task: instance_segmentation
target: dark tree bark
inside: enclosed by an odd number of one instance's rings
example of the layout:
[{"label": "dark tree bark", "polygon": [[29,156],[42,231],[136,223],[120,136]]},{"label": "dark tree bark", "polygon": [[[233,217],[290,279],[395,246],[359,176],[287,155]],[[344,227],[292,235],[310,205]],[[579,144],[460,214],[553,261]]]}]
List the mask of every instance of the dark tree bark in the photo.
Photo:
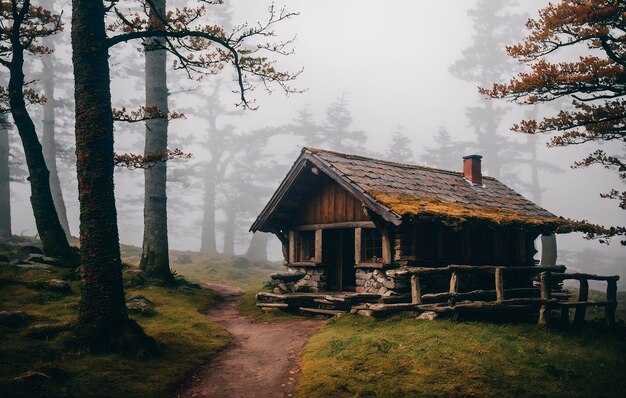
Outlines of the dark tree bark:
[{"label": "dark tree bark", "polygon": [[10,236],[12,232],[11,223],[10,185],[9,149],[8,123],[4,114],[0,113],[0,236]]},{"label": "dark tree bark", "polygon": [[257,232],[258,233],[254,233],[250,241],[249,246],[244,256],[254,259],[261,260],[267,260],[267,247],[269,238],[269,234]]},{"label": "dark tree bark", "polygon": [[29,175],[28,179],[31,187],[31,203],[38,233],[43,245],[44,251],[47,255],[62,259],[69,267],[77,264],[75,252],[70,246],[58,218],[50,188],[49,179],[49,173],[33,121],[27,111],[23,93],[24,81],[23,67],[24,63],[24,49],[21,44],[19,34],[14,34],[11,39],[12,49],[12,57],[9,67],[10,73],[9,86],[9,102],[13,119],[19,133],[25,154]]},{"label": "dark tree bark", "polygon": [[[52,195],[55,207],[59,220],[68,240],[71,236],[66,209],[57,168],[56,155],[55,126],[55,100],[54,95],[55,73],[52,57],[51,55],[42,55],[42,61],[43,65],[42,76],[44,95],[48,101],[44,104],[43,127],[43,134],[42,141],[44,158],[50,173],[49,182]],[[44,46],[54,50],[54,38],[50,37],[45,37],[42,41]],[[44,3],[44,7],[52,12],[52,1]]]},{"label": "dark tree bark", "polygon": [[[143,249],[140,266],[149,277],[153,277],[169,283],[173,282],[174,278],[169,267],[168,229],[167,224],[167,195],[166,191],[167,177],[167,169],[166,162],[159,162],[145,171],[144,222]],[[167,52],[163,47],[165,43],[165,38],[152,38],[145,41],[145,80],[146,108],[156,107],[164,116],[168,114],[168,95],[166,65]],[[163,117],[146,121],[145,151],[146,155],[157,152],[165,152],[168,148],[168,122],[167,117]],[[153,0],[159,14],[164,15],[166,4],[165,0]],[[150,13],[150,19],[154,28],[158,29],[161,24],[159,18],[151,8]]]},{"label": "dark tree bark", "polygon": [[122,272],[114,192],[114,181],[113,122],[110,89],[110,76],[104,20],[105,11],[103,3],[84,0],[74,0],[72,19],[72,55],[75,84],[76,140],[77,168],[80,208],[80,227],[81,263],[83,274],[83,283],[78,317],[74,330],[79,344],[96,349],[105,349],[120,344],[119,339],[126,331],[129,324],[122,282]]}]

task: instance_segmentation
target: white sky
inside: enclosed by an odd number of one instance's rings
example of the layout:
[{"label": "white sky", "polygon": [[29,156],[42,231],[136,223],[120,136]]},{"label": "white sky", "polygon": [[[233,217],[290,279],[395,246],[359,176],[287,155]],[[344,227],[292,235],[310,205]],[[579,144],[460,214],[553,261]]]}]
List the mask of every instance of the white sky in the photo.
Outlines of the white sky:
[{"label": "white sky", "polygon": [[[455,79],[447,68],[462,55],[460,51],[472,43],[473,27],[467,12],[476,2],[468,0],[430,1],[400,0],[385,2],[366,0],[291,0],[286,2],[288,9],[301,14],[282,24],[276,32],[282,37],[290,37],[297,32],[295,55],[280,60],[280,64],[290,70],[305,69],[296,85],[307,90],[304,94],[285,96],[277,91],[269,97],[257,90],[259,110],[237,119],[238,127],[243,130],[283,124],[292,120],[296,111],[308,105],[313,114],[321,118],[327,106],[343,92],[348,93],[354,122],[352,128],[363,130],[368,134],[367,148],[380,151],[389,141],[389,135],[399,125],[404,126],[403,132],[413,138],[412,149],[418,158],[425,146],[432,146],[432,136],[442,124],[458,138],[471,140],[474,134],[468,127],[465,108],[474,104],[478,96],[475,84]],[[569,165],[595,147],[567,149],[541,149],[540,159],[560,166],[564,172],[556,175],[541,174],[542,184],[549,188],[544,195],[543,206],[558,215],[606,224],[626,223],[625,212],[618,209],[614,202],[599,199],[598,193],[619,185],[616,175],[596,168],[587,170],[570,170]],[[270,2],[266,0],[232,0],[235,22],[264,20]],[[34,224],[28,208],[28,189],[16,185],[14,189],[18,201],[14,206],[15,231],[33,233]],[[140,212],[136,216],[120,218],[121,241],[141,245]],[[561,247],[569,250],[606,249],[593,242],[585,242],[578,234],[560,238]],[[127,81],[113,81],[114,97],[119,101],[131,96],[141,95]],[[118,195],[142,192],[141,179],[131,180],[123,177],[117,180]],[[203,128],[199,120],[171,123],[171,134]],[[199,241],[174,237],[171,245],[176,248],[198,249]],[[530,16],[548,1],[533,0],[521,2]],[[619,262],[626,259],[625,250],[616,242],[607,250]],[[298,144],[287,140],[276,144],[275,152],[284,153]],[[521,110],[517,109],[501,126],[502,131],[507,131],[511,124],[519,119]],[[75,232],[78,219],[76,206],[70,206],[70,216]],[[483,153],[485,169],[489,167],[489,153]],[[519,170],[525,178],[528,171]]]}]

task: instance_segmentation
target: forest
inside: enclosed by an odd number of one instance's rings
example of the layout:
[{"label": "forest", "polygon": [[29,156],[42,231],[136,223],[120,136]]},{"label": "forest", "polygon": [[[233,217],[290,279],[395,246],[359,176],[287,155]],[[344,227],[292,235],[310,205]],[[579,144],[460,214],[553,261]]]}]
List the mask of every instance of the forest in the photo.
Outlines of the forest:
[{"label": "forest", "polygon": [[[246,2],[239,0],[105,0],[0,0],[0,278],[0,363],[0,396],[468,396],[588,396],[603,388],[604,396],[618,396],[625,386],[618,372],[626,357],[623,307],[626,190],[624,97],[626,2],[621,0],[499,1],[399,2],[386,8],[374,2]],[[550,291],[538,275],[529,289],[541,294],[543,329],[526,321],[435,315],[432,323],[412,311],[380,320],[369,307],[346,315],[342,303],[353,296],[308,296],[320,306],[309,316],[285,303],[316,291],[277,300],[287,289],[277,288],[285,267],[299,261],[291,246],[321,260],[322,230],[304,235],[310,225],[255,229],[299,155],[317,150],[463,174],[465,155],[482,155],[483,174],[499,181],[560,220],[553,230],[532,229],[534,250],[525,261],[548,268],[565,266],[578,282],[557,286],[561,294],[579,302],[561,311],[561,324],[550,323]],[[382,262],[380,273],[402,274],[386,262],[401,258],[403,229],[376,236],[365,228],[386,229],[365,202],[349,244],[357,248],[350,256]],[[448,295],[464,294],[453,272]],[[301,205],[314,196],[304,189],[295,203]],[[297,268],[311,280],[327,275]],[[556,263],[546,261],[544,251],[553,249]],[[601,308],[579,304],[605,302],[607,316]],[[415,276],[407,281],[415,302]],[[233,383],[241,372],[251,383]],[[272,302],[257,304],[257,292]],[[380,298],[383,307],[397,302]],[[506,238],[496,231],[494,241]]]}]

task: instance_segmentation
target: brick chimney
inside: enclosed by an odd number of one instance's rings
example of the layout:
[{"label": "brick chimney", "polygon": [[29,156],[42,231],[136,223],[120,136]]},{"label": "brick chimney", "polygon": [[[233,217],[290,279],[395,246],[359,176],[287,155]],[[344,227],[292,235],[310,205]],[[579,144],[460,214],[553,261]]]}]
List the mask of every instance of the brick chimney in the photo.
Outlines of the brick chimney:
[{"label": "brick chimney", "polygon": [[482,157],[481,155],[468,155],[463,157],[463,171],[464,177],[471,182],[476,185],[482,185],[481,161]]}]

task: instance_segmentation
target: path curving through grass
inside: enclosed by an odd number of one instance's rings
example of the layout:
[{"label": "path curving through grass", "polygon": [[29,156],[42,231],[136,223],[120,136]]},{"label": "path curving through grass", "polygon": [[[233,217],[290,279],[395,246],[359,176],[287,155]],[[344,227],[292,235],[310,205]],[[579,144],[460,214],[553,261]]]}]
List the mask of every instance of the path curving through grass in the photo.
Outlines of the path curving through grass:
[{"label": "path curving through grass", "polygon": [[317,319],[295,319],[275,321],[267,321],[241,315],[237,304],[242,292],[239,288],[222,284],[211,283],[204,286],[220,293],[221,298],[209,314],[210,318],[225,327],[232,336],[232,344],[210,363],[197,370],[175,396],[183,398],[190,397],[227,397],[231,398],[242,397],[292,397],[296,395],[298,378],[300,370],[296,360],[306,341],[323,325],[324,321]]}]

